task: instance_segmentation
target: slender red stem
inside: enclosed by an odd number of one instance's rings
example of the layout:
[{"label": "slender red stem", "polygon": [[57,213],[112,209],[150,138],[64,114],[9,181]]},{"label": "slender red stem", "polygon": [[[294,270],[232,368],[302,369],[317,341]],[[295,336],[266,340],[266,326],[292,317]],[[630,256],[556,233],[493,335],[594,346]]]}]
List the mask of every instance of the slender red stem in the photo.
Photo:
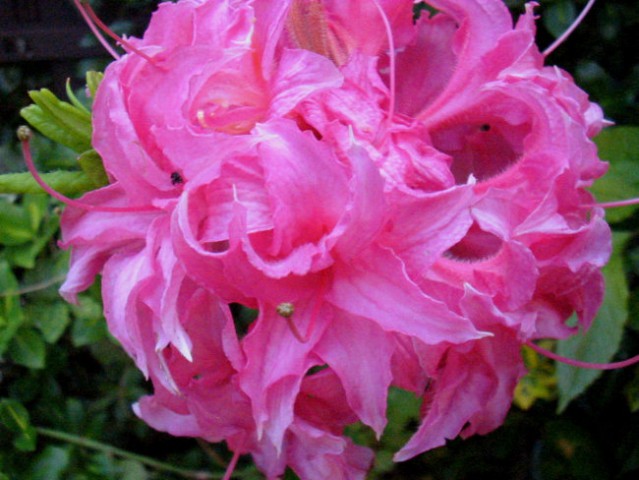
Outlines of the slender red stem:
[{"label": "slender red stem", "polygon": [[230,480],[235,469],[240,456],[241,455],[239,450],[235,451],[222,480]]},{"label": "slender red stem", "polygon": [[124,213],[143,211],[153,211],[158,209],[150,205],[119,207],[89,204],[70,198],[56,191],[43,180],[34,164],[30,148],[31,130],[27,127],[23,126],[18,129],[18,137],[21,143],[22,153],[27,167],[37,183],[49,194],[53,197],[70,206],[89,211],[115,212]]},{"label": "slender red stem", "polygon": [[639,198],[633,198],[631,199],[623,200],[610,202],[606,202],[598,203],[597,206],[604,208],[610,208],[627,206],[639,204]]},{"label": "slender red stem", "polygon": [[594,4],[596,0],[589,0],[588,4],[584,8],[580,14],[565,32],[550,45],[543,53],[544,56],[548,56],[566,40],[579,25],[583,20],[590,10]]},{"label": "slender red stem", "polygon": [[156,60],[149,56],[132,45],[132,44],[116,34],[99,18],[87,0],[80,0],[81,5],[83,6],[83,10],[97,27],[113,39],[118,43],[123,46],[123,48],[129,52],[134,52],[152,64],[157,66]]},{"label": "slender red stem", "polygon": [[633,357],[623,361],[608,363],[594,363],[581,361],[564,357],[537,345],[530,341],[525,344],[538,353],[552,359],[575,367],[588,369],[605,370],[610,370],[622,368],[638,363],[639,363],[639,355]]},{"label": "slender red stem", "polygon": [[289,328],[291,332],[295,337],[296,339],[302,343],[306,343],[308,340],[308,338],[303,337],[301,333],[295,324],[295,323],[292,317],[286,317],[285,319]]},{"label": "slender red stem", "polygon": [[74,4],[93,33],[98,40],[102,45],[115,60],[119,59],[120,55],[116,52],[106,40],[100,31],[93,22],[83,7],[80,0],[74,0]]}]

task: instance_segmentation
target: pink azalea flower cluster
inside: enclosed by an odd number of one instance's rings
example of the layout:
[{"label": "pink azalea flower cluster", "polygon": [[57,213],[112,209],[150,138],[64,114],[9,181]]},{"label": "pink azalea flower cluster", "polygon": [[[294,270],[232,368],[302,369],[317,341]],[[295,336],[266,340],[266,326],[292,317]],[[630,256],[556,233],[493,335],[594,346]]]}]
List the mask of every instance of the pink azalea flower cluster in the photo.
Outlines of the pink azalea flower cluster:
[{"label": "pink azalea flower cluster", "polygon": [[[602,112],[562,69],[547,67],[535,44],[532,4],[514,25],[502,0],[431,0],[415,21],[412,0],[185,0],[160,5],[142,39],[129,39],[135,50],[110,65],[94,101],[94,146],[101,155],[112,183],[82,197],[97,209],[66,208],[63,218],[63,246],[72,248],[71,269],[61,292],[70,302],[101,273],[105,315],[111,332],[154,385],[154,394],[140,399],[134,411],[152,427],[174,434],[225,442],[237,455],[249,453],[268,478],[278,478],[288,465],[303,479],[364,478],[373,454],[343,435],[345,426],[360,421],[382,435],[389,387],[405,388],[423,399],[421,424],[412,438],[394,457],[401,462],[456,437],[487,433],[502,424],[518,381],[525,372],[520,352],[522,344],[541,337],[563,338],[590,324],[603,296],[602,268],[610,253],[610,230],[586,188],[607,170],[590,139],[603,127]],[[258,310],[247,329],[230,312]],[[575,311],[580,325],[566,324]]]}]

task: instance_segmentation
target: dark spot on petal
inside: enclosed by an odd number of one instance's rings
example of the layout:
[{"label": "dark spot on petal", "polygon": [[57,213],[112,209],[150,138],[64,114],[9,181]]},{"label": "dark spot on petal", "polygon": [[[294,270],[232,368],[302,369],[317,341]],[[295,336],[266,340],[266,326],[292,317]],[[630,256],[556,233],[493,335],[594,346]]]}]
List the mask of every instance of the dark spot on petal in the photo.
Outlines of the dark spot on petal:
[{"label": "dark spot on petal", "polygon": [[480,127],[480,131],[485,132],[486,132],[490,131],[491,127],[489,124],[482,124]]},{"label": "dark spot on petal", "polygon": [[171,173],[171,182],[173,186],[181,184],[185,183],[180,173],[176,171],[175,171]]}]

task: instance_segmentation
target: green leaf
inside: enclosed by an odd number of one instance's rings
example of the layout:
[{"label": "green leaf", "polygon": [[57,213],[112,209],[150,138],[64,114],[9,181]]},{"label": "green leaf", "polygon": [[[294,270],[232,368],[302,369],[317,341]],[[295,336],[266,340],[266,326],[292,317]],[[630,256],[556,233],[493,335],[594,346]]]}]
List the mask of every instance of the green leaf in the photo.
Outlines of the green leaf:
[{"label": "green leaf", "polygon": [[[609,127],[602,131],[595,140],[597,144],[600,158],[610,162],[609,170],[605,176],[595,182],[591,190],[599,202],[607,202],[639,197],[639,127],[633,126],[625,126],[621,127]],[[611,222],[617,222],[629,217],[638,206],[633,206],[610,208],[606,210],[606,218]]]},{"label": "green leaf", "polygon": [[[603,270],[606,282],[605,296],[604,301],[590,329],[586,333],[572,337],[558,343],[557,352],[562,356],[590,362],[603,363],[611,361],[619,347],[627,317],[628,288],[623,267],[623,259],[622,254],[625,243],[630,235],[626,233],[615,233],[613,237],[613,252],[610,260]],[[569,403],[583,392],[603,373],[599,370],[577,368],[558,362],[557,368],[558,392],[559,396],[558,411],[563,411]]]},{"label": "green leaf", "polygon": [[23,313],[17,296],[10,293],[15,292],[18,288],[18,283],[8,263],[4,260],[0,260],[0,356],[4,353],[15,334],[23,322]]},{"label": "green leaf", "polygon": [[73,105],[80,110],[84,112],[90,116],[91,112],[81,103],[75,95],[71,87],[71,82],[68,78],[65,87],[67,96]]},{"label": "green leaf", "polygon": [[36,449],[37,435],[35,429],[31,426],[28,412],[22,404],[12,399],[2,399],[0,402],[0,421],[4,427],[16,435],[13,441],[14,446],[21,451],[32,451]]},{"label": "green leaf", "polygon": [[41,304],[32,307],[27,310],[34,324],[40,331],[46,342],[51,343],[55,343],[63,334],[70,322],[70,313],[68,305],[65,303],[60,302],[46,305]]},{"label": "green leaf", "polygon": [[31,328],[21,328],[13,338],[9,348],[9,353],[13,361],[18,364],[33,369],[40,369],[44,368],[45,364],[46,348],[45,343],[42,337],[38,332]]},{"label": "green leaf", "polygon": [[25,431],[30,425],[30,420],[28,412],[22,404],[12,399],[4,398],[0,400],[0,421],[5,428],[14,433],[19,433]]},{"label": "green leaf", "polygon": [[13,444],[18,450],[26,452],[30,452],[35,450],[37,445],[37,433],[34,427],[29,426],[26,430],[22,432],[14,439]]},{"label": "green leaf", "polygon": [[51,215],[46,219],[42,228],[34,239],[29,243],[17,246],[5,247],[5,257],[12,265],[28,269],[34,268],[36,264],[36,258],[47,244],[52,241],[52,237],[57,231],[59,227],[59,217],[56,215]]},{"label": "green leaf", "polygon": [[71,334],[72,334],[72,342],[74,346],[79,347],[95,343],[107,337],[107,330],[103,315],[101,306],[98,302],[87,296],[83,296],[79,304],[70,306],[76,318],[73,323]]},{"label": "green leaf", "polygon": [[103,72],[89,71],[86,74],[86,78],[87,86],[91,95],[91,98],[95,98],[98,87],[102,80],[104,76]]},{"label": "green leaf", "polygon": [[[95,189],[95,185],[91,180],[84,172],[76,171],[58,171],[48,173],[40,174],[44,181],[52,188],[60,193],[67,196],[80,194]],[[45,192],[35,180],[29,172],[20,173],[4,174],[0,175],[0,193],[11,194],[17,194],[34,193],[41,194]]]},{"label": "green leaf", "polygon": [[25,195],[22,200],[22,206],[26,211],[31,222],[31,228],[35,233],[39,228],[49,204],[49,198],[45,195]]},{"label": "green leaf", "polygon": [[521,410],[529,410],[538,399],[552,400],[556,394],[556,385],[557,381],[555,373],[554,363],[549,359],[538,354],[533,350],[525,346],[522,350],[522,354],[526,368],[528,372],[519,382],[516,386],[513,401]]},{"label": "green leaf", "polygon": [[79,153],[90,149],[92,132],[91,115],[87,112],[67,102],[61,101],[50,91],[46,89],[29,92],[30,97],[36,103],[22,109],[20,113],[33,127],[52,140],[68,147]]},{"label": "green leaf", "polygon": [[78,161],[82,169],[89,179],[94,183],[96,188],[108,185],[109,180],[103,165],[102,159],[98,153],[93,149],[91,149],[81,154]]},{"label": "green leaf", "polygon": [[50,445],[45,448],[43,452],[39,455],[37,460],[31,470],[31,474],[28,480],[60,480],[64,478],[63,475],[70,462],[70,449],[67,447],[59,447]]},{"label": "green leaf", "polygon": [[33,238],[36,231],[32,227],[32,220],[27,210],[21,206],[10,203],[5,200],[0,200],[0,244],[7,245],[20,245],[29,241]]},{"label": "green leaf", "polygon": [[143,464],[135,460],[125,460],[121,462],[120,461],[119,465],[121,472],[121,477],[118,477],[124,480],[147,480],[150,478],[148,473]]}]

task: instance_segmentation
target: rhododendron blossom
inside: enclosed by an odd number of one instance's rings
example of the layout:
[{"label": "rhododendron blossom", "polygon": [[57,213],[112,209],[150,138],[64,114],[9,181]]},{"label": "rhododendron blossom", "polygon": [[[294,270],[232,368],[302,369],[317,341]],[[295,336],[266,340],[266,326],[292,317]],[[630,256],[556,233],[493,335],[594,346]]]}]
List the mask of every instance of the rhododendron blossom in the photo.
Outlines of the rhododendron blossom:
[{"label": "rhododendron blossom", "polygon": [[[302,479],[365,478],[373,453],[344,436],[344,427],[361,421],[381,437],[385,425],[388,388],[404,388],[423,398],[421,425],[395,458],[403,461],[456,437],[487,433],[502,424],[524,369],[520,346],[538,338],[563,338],[589,326],[603,298],[602,268],[610,253],[610,230],[587,188],[607,170],[591,140],[605,124],[601,112],[562,70],[547,66],[536,45],[532,3],[514,24],[502,0],[431,0],[416,20],[410,0],[184,0],[160,5],[142,39],[127,39],[127,53],[109,65],[95,98],[93,146],[102,157],[110,184],[79,199],[95,208],[67,207],[62,220],[63,246],[72,250],[71,267],[61,293],[71,302],[101,274],[105,315],[111,332],[153,384],[155,392],[136,403],[135,412],[151,426],[172,434],[226,442],[236,456],[249,453],[268,478],[278,478],[289,465]],[[258,310],[248,327],[232,315],[238,308]],[[575,311],[580,325],[566,323]]]}]

